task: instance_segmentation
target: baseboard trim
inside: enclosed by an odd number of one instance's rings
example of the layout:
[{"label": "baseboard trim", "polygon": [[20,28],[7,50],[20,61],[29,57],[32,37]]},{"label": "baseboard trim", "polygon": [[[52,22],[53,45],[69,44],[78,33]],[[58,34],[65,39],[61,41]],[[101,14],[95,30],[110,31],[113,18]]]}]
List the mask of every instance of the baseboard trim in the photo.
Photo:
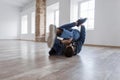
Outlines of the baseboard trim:
[{"label": "baseboard trim", "polygon": [[35,42],[35,40],[31,40],[23,39],[17,39],[20,41],[30,41]]},{"label": "baseboard trim", "polygon": [[88,46],[99,47],[103,47],[116,48],[120,48],[120,46],[116,46],[108,45],[103,45],[91,44],[84,44],[84,46]]},{"label": "baseboard trim", "polygon": [[0,39],[0,41],[9,40],[19,40],[17,39]]}]

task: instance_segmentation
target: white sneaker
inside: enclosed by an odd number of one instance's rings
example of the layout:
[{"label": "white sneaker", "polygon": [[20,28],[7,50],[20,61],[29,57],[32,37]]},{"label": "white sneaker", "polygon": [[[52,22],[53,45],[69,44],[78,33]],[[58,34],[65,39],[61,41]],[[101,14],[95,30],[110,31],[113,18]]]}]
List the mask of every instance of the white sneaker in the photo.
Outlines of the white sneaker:
[{"label": "white sneaker", "polygon": [[52,48],[53,47],[56,36],[56,26],[52,24],[49,26],[49,35],[47,40],[47,44],[49,48]]}]

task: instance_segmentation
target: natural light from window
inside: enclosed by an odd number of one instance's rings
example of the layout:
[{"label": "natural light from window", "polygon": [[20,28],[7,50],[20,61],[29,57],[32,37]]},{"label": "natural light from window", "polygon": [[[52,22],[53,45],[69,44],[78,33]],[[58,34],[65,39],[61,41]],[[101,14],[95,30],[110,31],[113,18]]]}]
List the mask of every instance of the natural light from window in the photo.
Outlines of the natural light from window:
[{"label": "natural light from window", "polygon": [[79,5],[79,13],[80,13],[79,17],[83,18],[86,17],[88,19],[86,23],[85,24],[86,28],[89,29],[94,29],[94,16],[95,4],[95,0],[90,0],[88,1],[80,2]]},{"label": "natural light from window", "polygon": [[54,16],[55,20],[54,18],[54,23],[58,28],[59,26],[59,10],[55,10],[54,12]]},{"label": "natural light from window", "polygon": [[35,12],[32,12],[31,17],[31,33],[33,33],[34,35],[35,31]]},{"label": "natural light from window", "polygon": [[22,16],[21,21],[21,34],[27,34],[28,32],[28,18],[27,20],[28,16],[27,15],[23,15],[25,16]]}]

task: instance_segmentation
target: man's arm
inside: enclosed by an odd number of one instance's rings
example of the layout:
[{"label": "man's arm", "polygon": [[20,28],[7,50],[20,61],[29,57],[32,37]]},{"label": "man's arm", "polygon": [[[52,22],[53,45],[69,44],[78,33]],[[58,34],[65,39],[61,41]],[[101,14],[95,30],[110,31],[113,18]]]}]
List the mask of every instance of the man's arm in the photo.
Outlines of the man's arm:
[{"label": "man's arm", "polygon": [[63,39],[65,38],[57,37],[57,39],[61,41],[61,43],[68,45],[72,42],[72,38],[65,40]]},{"label": "man's arm", "polygon": [[67,40],[61,40],[62,43],[66,45],[67,45],[71,44],[72,40],[72,38],[71,38]]}]

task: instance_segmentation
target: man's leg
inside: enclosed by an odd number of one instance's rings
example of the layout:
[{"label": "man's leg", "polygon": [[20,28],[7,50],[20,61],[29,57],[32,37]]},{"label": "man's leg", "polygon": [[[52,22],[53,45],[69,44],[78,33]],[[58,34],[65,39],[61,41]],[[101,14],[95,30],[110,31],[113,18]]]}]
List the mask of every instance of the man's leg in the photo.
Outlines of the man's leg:
[{"label": "man's leg", "polygon": [[62,34],[63,30],[64,29],[69,30],[73,27],[77,25],[76,24],[75,22],[67,24],[60,26],[61,27],[57,28],[56,33],[57,31],[57,36],[60,36]]},{"label": "man's leg", "polygon": [[85,26],[83,25],[81,25],[80,36],[80,40],[82,43],[83,45],[85,41],[86,32],[85,29]]},{"label": "man's leg", "polygon": [[60,26],[60,28],[68,29],[68,30],[75,26],[79,26],[84,23],[87,19],[88,18],[82,18],[80,19],[79,19],[75,22],[74,22]]},{"label": "man's leg", "polygon": [[67,24],[66,24],[59,27],[59,29],[67,29],[68,30],[77,25],[76,24],[75,22]]},{"label": "man's leg", "polygon": [[63,29],[70,30],[72,27],[79,26],[84,23],[87,19],[88,18],[81,18],[83,19],[79,19],[75,22],[74,22],[60,26],[57,30],[57,35],[60,36],[63,30]]},{"label": "man's leg", "polygon": [[50,55],[61,55],[62,54],[63,44],[59,41],[61,40],[55,39],[54,44],[50,51],[49,52]]},{"label": "man's leg", "polygon": [[81,25],[80,36],[80,37],[75,43],[76,48],[75,53],[75,55],[79,53],[80,52],[85,41],[86,33],[85,26],[83,25]]}]

